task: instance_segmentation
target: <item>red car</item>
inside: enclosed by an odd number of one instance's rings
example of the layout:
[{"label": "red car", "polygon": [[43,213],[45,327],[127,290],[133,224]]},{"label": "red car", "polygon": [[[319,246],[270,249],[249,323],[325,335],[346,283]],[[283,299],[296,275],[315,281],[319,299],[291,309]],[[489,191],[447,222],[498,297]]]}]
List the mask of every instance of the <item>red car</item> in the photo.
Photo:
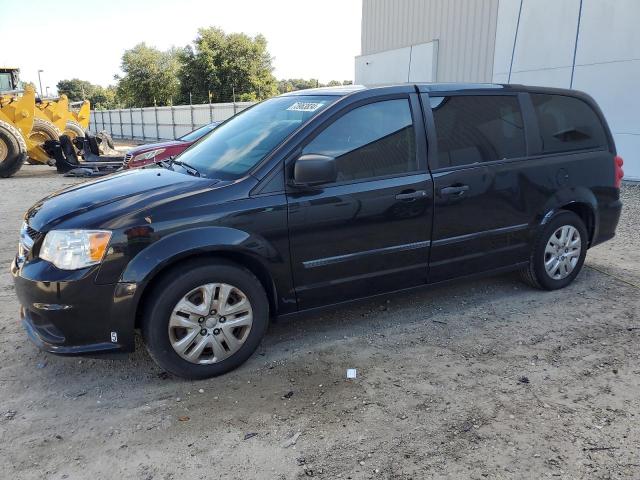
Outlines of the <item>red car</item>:
[{"label": "red car", "polygon": [[203,126],[175,140],[154,143],[142,145],[129,150],[124,157],[123,169],[132,169],[137,168],[163,160],[177,155],[181,153],[199,139],[214,129],[214,128],[222,122],[214,122]]}]

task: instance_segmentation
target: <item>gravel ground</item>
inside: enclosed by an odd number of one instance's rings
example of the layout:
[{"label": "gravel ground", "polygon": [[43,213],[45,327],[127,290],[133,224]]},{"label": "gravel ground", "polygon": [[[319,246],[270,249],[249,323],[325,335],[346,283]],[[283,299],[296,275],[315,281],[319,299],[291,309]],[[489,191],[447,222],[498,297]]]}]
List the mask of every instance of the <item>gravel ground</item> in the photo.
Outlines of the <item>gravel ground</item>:
[{"label": "gravel ground", "polygon": [[[8,269],[17,243],[17,232],[25,209],[48,192],[78,181],[55,175],[52,168],[26,166],[14,178],[2,181],[3,222],[0,234],[0,477],[22,479],[206,479],[289,479],[315,477],[330,479],[491,478],[640,479],[640,318],[640,186],[626,185],[623,190],[625,208],[616,239],[589,251],[586,267],[572,286],[557,292],[539,292],[524,286],[512,275],[456,284],[449,287],[392,296],[293,321],[275,323],[257,353],[244,366],[222,378],[190,383],[164,375],[151,361],[143,348],[122,360],[65,359],[41,353],[28,342],[17,320],[18,307]],[[346,368],[357,368],[356,380],[345,380]]]}]

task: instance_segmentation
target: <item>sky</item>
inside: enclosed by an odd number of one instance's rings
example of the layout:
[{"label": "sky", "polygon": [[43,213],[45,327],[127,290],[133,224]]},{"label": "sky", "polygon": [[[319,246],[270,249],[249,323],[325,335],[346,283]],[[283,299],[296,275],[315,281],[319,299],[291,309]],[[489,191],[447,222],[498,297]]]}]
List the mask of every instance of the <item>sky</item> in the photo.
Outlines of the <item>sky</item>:
[{"label": "sky", "polygon": [[0,11],[11,12],[12,22],[2,22],[0,29],[0,66],[20,67],[22,80],[38,83],[38,70],[42,69],[42,88],[54,94],[56,84],[60,79],[78,78],[105,86],[114,83],[113,76],[120,73],[121,54],[141,41],[164,50],[172,46],[182,47],[193,41],[199,27],[218,26],[228,33],[242,32],[252,36],[261,33],[267,38],[269,51],[273,57],[276,78],[317,78],[322,82],[333,80],[354,80],[354,56],[360,55],[361,0],[322,0],[317,2],[286,0],[106,0],[99,2],[92,0],[0,0]]}]

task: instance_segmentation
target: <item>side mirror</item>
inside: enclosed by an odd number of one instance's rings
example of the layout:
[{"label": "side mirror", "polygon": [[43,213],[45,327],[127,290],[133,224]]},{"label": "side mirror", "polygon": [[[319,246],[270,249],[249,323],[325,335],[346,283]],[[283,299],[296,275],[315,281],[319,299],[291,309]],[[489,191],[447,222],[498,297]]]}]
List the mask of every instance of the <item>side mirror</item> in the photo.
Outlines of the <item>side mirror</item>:
[{"label": "side mirror", "polygon": [[296,161],[294,167],[293,184],[296,186],[315,186],[335,182],[337,178],[337,170],[335,158],[318,154],[306,154],[299,157]]}]

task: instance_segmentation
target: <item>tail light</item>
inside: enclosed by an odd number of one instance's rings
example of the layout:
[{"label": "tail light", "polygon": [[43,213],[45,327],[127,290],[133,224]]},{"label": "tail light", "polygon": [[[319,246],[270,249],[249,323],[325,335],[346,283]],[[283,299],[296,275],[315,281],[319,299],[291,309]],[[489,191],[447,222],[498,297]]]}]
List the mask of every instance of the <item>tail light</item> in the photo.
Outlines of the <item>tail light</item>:
[{"label": "tail light", "polygon": [[621,186],[621,182],[624,176],[624,172],[622,168],[624,162],[623,161],[622,157],[618,156],[617,156],[615,157],[614,158],[614,166],[615,184],[615,188],[620,188]]}]

